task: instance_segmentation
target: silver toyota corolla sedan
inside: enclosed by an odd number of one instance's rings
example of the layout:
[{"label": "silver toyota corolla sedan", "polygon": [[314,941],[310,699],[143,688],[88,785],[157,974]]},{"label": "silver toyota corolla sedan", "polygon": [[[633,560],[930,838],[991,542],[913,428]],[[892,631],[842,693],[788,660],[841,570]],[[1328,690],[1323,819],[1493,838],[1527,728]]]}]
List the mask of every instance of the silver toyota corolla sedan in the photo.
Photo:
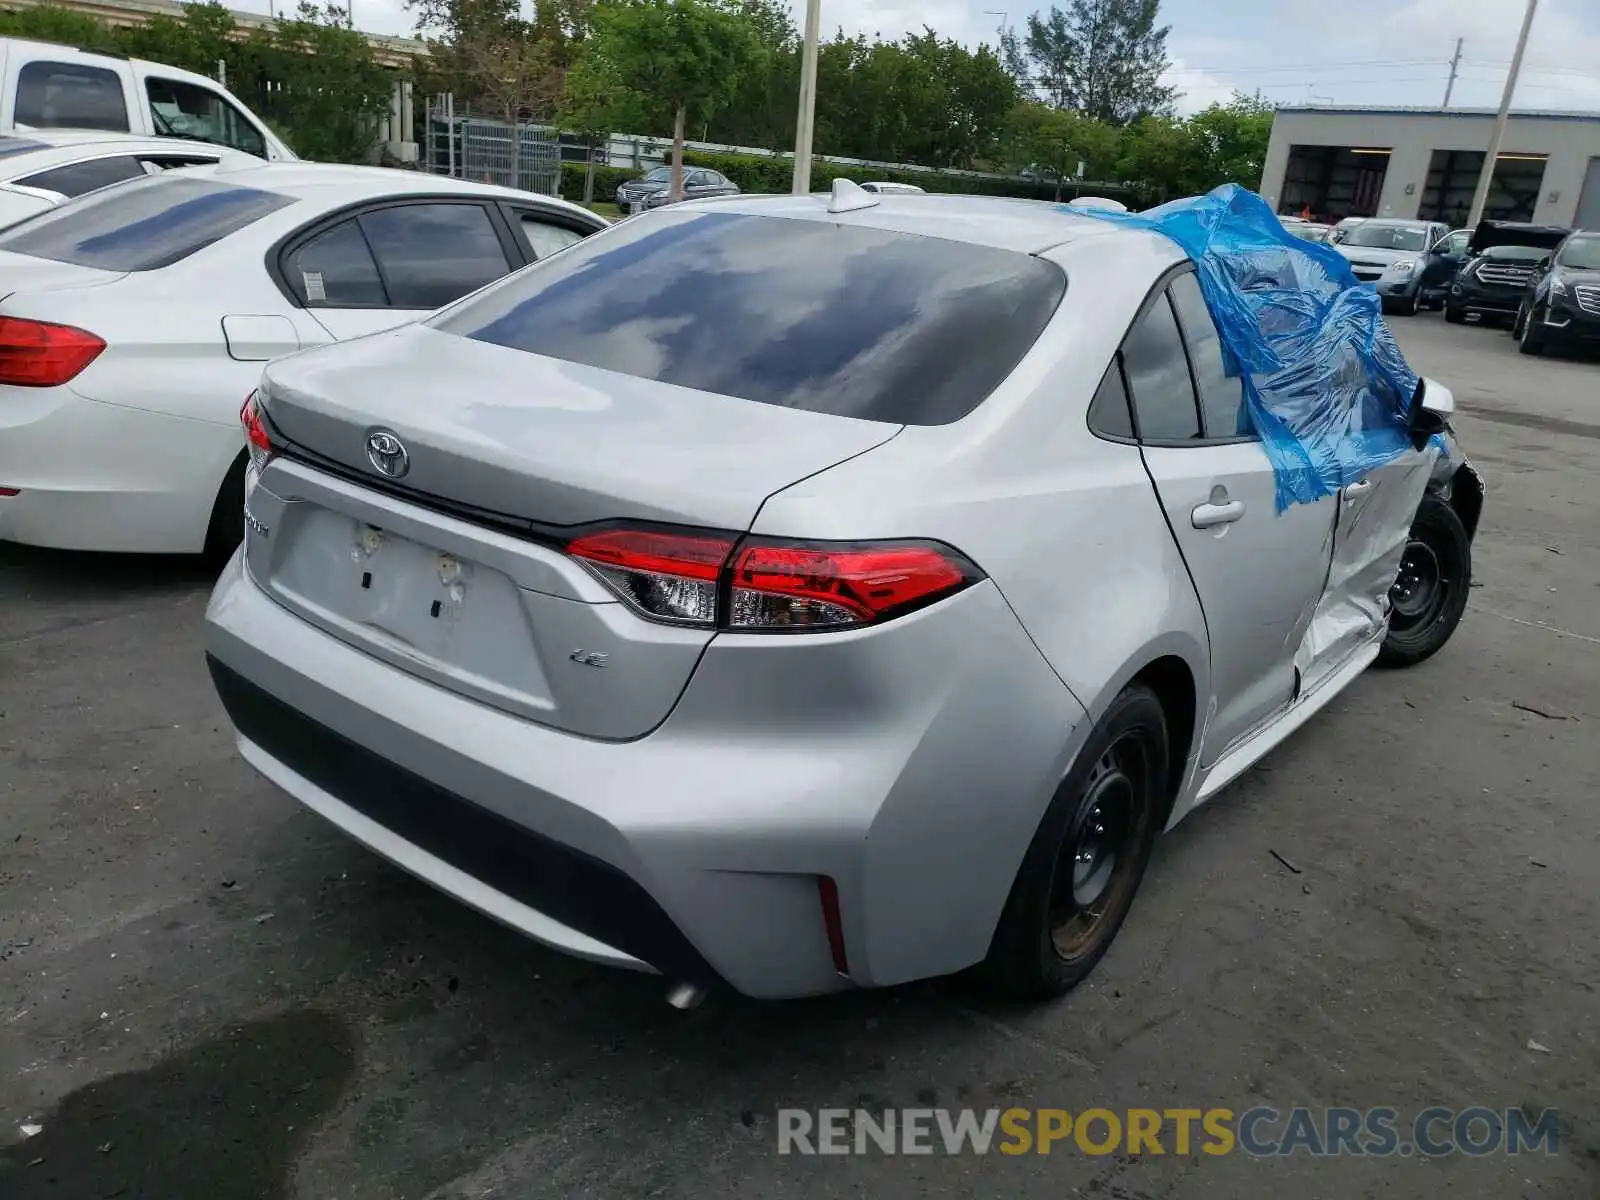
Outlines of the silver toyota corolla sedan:
[{"label": "silver toyota corolla sedan", "polygon": [[603,963],[663,973],[685,1003],[717,982],[763,998],[890,984],[982,965],[1011,994],[1057,996],[1089,974],[1129,911],[1156,836],[1245,770],[1375,661],[1418,662],[1445,642],[1464,607],[1480,487],[1441,429],[1448,391],[1419,388],[1417,449],[1327,499],[1276,510],[1273,467],[1249,428],[1191,263],[1166,237],[1025,201],[861,194],[696,201],[628,220],[410,326],[275,362],[242,413],[251,449],[245,544],[220,578],[206,616],[209,665],[246,759],[271,781],[366,845],[444,891],[550,946]]}]

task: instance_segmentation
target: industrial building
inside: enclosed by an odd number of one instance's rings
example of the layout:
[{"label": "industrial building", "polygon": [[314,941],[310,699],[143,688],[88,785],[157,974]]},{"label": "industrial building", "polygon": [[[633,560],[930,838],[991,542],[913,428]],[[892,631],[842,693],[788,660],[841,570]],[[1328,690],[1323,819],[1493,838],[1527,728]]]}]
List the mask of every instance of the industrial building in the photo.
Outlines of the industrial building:
[{"label": "industrial building", "polygon": [[[1285,106],[1277,109],[1259,191],[1280,215],[1310,211],[1318,221],[1363,216],[1439,220],[1458,228],[1466,223],[1492,134],[1496,112],[1489,109],[1369,108]],[[1600,113],[1515,111],[1509,119],[1484,213],[1488,218],[1600,229]]]}]

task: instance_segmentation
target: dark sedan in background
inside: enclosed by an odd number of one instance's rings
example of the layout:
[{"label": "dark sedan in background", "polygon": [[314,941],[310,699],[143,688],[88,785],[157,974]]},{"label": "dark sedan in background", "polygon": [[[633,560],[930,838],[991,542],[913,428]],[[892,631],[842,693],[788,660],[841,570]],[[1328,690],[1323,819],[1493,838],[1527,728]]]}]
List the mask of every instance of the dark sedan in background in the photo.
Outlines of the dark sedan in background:
[{"label": "dark sedan in background", "polygon": [[[651,209],[670,202],[671,166],[659,166],[639,178],[627,181],[618,188],[615,202],[626,212]],[[684,170],[684,199],[693,199],[740,194],[740,188],[725,176],[712,169],[686,166]]]},{"label": "dark sedan in background", "polygon": [[1600,348],[1600,231],[1578,231],[1570,233],[1550,257],[1544,259],[1528,285],[1513,328],[1523,354],[1538,354],[1547,348]]},{"label": "dark sedan in background", "polygon": [[1539,271],[1540,265],[1571,231],[1562,227],[1485,220],[1474,230],[1468,245],[1468,260],[1451,281],[1445,307],[1446,320],[1459,324],[1474,316],[1485,321],[1495,318],[1510,321],[1519,310],[1530,282]]}]

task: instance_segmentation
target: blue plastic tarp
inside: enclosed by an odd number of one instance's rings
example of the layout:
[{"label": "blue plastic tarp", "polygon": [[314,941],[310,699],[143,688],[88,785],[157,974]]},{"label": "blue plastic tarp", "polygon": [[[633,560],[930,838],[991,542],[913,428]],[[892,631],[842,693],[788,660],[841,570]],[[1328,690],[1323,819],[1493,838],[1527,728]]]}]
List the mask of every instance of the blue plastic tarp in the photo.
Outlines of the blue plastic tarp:
[{"label": "blue plastic tarp", "polygon": [[1061,206],[1075,216],[1153,230],[1175,241],[1195,264],[1200,287],[1219,332],[1228,375],[1241,377],[1249,418],[1274,469],[1278,509],[1326,497],[1403,454],[1411,445],[1407,422],[1410,403],[1418,383],[1382,317],[1380,300],[1374,288],[1357,280],[1343,256],[1331,246],[1302,240],[1287,232],[1261,197],[1230,183],[1204,196],[1179,200],[1139,213]]}]

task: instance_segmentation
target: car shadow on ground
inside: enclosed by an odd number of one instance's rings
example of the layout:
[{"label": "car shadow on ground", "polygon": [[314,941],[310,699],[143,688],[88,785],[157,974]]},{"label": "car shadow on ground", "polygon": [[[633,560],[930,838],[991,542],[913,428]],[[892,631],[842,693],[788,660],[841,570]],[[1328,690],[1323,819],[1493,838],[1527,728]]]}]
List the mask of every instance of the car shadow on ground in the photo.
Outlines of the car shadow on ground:
[{"label": "car shadow on ground", "polygon": [[117,554],[54,550],[0,542],[0,588],[9,598],[40,602],[68,599],[76,603],[142,594],[158,595],[206,586],[216,577],[221,564],[202,556]]}]

